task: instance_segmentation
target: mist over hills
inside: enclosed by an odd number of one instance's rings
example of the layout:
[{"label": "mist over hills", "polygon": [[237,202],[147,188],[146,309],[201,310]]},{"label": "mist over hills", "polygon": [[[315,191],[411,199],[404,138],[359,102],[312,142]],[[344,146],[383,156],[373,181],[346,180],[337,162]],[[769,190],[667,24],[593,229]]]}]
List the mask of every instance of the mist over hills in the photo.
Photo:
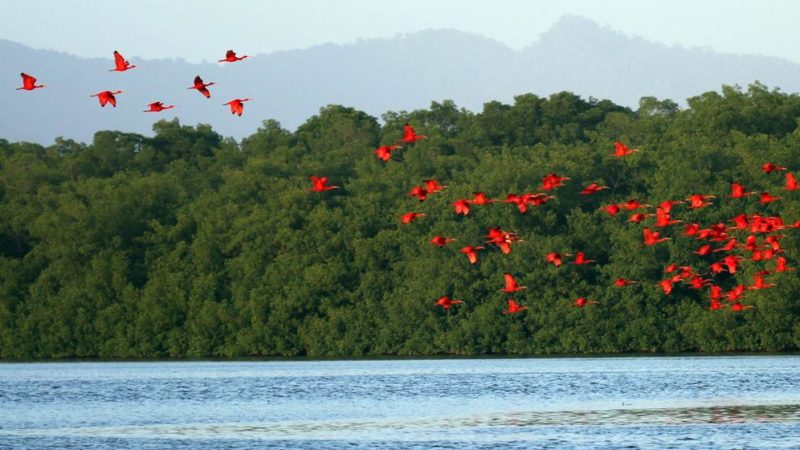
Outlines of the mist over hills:
[{"label": "mist over hills", "polygon": [[[177,59],[142,60],[119,49],[138,68],[124,73],[112,73],[111,45],[108,59],[84,58],[52,51],[38,50],[0,39],[0,56],[5,68],[0,75],[0,103],[0,138],[49,144],[58,136],[89,142],[97,130],[111,129],[150,134],[152,122],[178,116],[183,124],[209,123],[223,135],[241,138],[254,133],[264,119],[276,119],[286,128],[293,129],[328,104],[344,104],[379,117],[383,112],[424,108],[434,100],[453,99],[459,106],[479,112],[484,102],[495,100],[510,102],[515,95],[529,92],[542,96],[565,90],[587,97],[604,98],[635,108],[642,95],[673,99],[682,105],[686,98],[730,84],[746,85],[756,81],[789,92],[800,92],[800,64],[774,57],[717,53],[706,49],[663,45],[602,27],[589,20],[569,15],[555,24],[535,42],[518,52],[496,41],[473,34],[450,30],[430,30],[384,39],[368,39],[345,45],[326,44],[304,49],[256,55],[242,62],[223,66],[215,63],[193,64]],[[100,108],[89,95],[107,89],[123,89],[117,108]],[[38,77],[48,88],[31,92],[16,91],[21,70]],[[218,84],[211,87],[212,98],[208,100],[188,88],[197,74]],[[232,116],[222,103],[237,97],[251,97],[242,117]],[[177,108],[158,114],[143,114],[146,104],[156,100],[177,104]]]}]

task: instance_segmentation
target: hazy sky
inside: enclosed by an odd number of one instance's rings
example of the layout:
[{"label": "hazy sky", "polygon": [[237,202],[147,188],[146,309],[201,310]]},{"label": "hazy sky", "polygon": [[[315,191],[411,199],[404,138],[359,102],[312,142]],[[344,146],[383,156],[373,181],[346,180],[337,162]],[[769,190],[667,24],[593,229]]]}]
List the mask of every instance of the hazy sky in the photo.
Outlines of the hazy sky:
[{"label": "hazy sky", "polygon": [[58,50],[82,56],[108,57],[113,49],[118,49],[128,58],[183,58],[193,62],[216,59],[229,47],[243,53],[262,53],[306,47],[327,42],[346,43],[361,38],[386,37],[432,28],[449,28],[477,33],[497,40],[518,49],[532,42],[559,18],[567,14],[579,15],[626,33],[669,44],[706,47],[717,51],[781,56],[800,63],[799,29],[800,1],[786,0],[570,0],[548,1],[512,0],[358,0],[84,0],[80,1],[36,0],[31,2],[5,1],[0,19],[0,37],[37,48]]}]

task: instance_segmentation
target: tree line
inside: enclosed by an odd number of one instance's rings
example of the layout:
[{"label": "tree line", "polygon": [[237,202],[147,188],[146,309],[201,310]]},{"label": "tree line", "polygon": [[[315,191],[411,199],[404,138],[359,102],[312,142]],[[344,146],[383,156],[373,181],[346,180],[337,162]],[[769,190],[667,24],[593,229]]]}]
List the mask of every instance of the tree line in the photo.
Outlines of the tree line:
[{"label": "tree line", "polygon": [[[670,100],[643,97],[637,110],[563,91],[545,98],[530,94],[516,96],[512,104],[488,102],[480,112],[467,111],[449,101],[433,102],[428,109],[384,113],[380,119],[349,107],[330,104],[291,133],[271,119],[242,142],[220,136],[207,125],[183,126],[177,120],[156,122],[153,136],[101,130],[88,145],[63,138],[48,146],[0,140],[0,358],[148,358],[193,357],[537,354],[647,352],[796,351],[800,345],[800,282],[795,271],[769,275],[774,288],[747,292],[748,311],[709,311],[707,290],[679,288],[667,297],[656,286],[669,262],[705,271],[709,260],[692,253],[701,243],[682,234],[680,225],[663,233],[672,239],[653,247],[642,247],[641,227],[605,213],[601,206],[634,198],[652,204],[700,193],[717,195],[714,205],[697,211],[676,207],[674,218],[709,225],[726,221],[740,213],[782,216],[788,224],[800,219],[800,193],[782,192],[782,179],[759,169],[768,160],[800,171],[800,96],[754,84],[745,89],[729,86],[688,99],[685,109]],[[521,215],[513,205],[498,203],[473,208],[468,217],[455,215],[451,202],[479,190],[494,198],[537,191],[543,176],[552,172],[572,178],[548,203]],[[481,244],[489,227],[515,231],[522,239],[508,256],[489,246],[475,266],[457,251],[462,245]],[[429,138],[396,151],[394,159],[384,163],[373,155],[374,148],[399,140],[405,122]],[[753,200],[738,202],[726,200],[731,181],[781,195],[781,200],[764,206]],[[517,315],[503,315],[507,295],[499,291],[507,271],[528,288],[514,297],[529,310]],[[583,251],[599,263],[590,267],[548,265],[546,253]],[[800,230],[786,229],[780,244],[791,266],[800,258]],[[429,178],[449,187],[421,203],[407,192]],[[747,284],[763,265],[747,264],[740,273],[720,275],[725,285]],[[342,189],[321,193],[309,193],[311,175],[327,177]],[[641,150],[628,158],[611,157],[615,140]],[[447,312],[433,305],[442,294],[464,301]],[[593,181],[611,188],[591,196],[578,196],[580,189]],[[437,233],[455,237],[457,242],[439,249],[428,242]],[[410,225],[400,224],[399,216],[412,210],[428,214]],[[572,299],[587,295],[600,303],[586,308],[572,308]],[[611,284],[617,276],[638,281],[622,290]]]}]

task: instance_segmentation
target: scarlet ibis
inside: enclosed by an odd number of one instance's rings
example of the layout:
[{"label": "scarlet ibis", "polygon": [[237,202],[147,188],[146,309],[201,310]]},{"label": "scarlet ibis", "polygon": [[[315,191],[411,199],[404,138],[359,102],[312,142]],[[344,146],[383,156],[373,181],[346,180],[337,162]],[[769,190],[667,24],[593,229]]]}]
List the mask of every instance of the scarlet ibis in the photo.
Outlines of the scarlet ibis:
[{"label": "scarlet ibis", "polygon": [[781,198],[779,197],[771,195],[769,192],[762,192],[760,195],[760,203],[763,204],[768,204],[772,202],[777,201]]},{"label": "scarlet ibis", "polygon": [[404,224],[409,224],[416,220],[417,218],[422,217],[427,215],[423,213],[412,212],[408,212],[410,213],[403,214],[401,217],[401,222]]},{"label": "scarlet ibis", "polygon": [[665,211],[663,212],[670,213],[673,207],[678,204],[683,204],[684,202],[683,201],[667,200],[666,201],[662,201],[658,206],[658,208],[660,208]]},{"label": "scarlet ibis", "polygon": [[546,190],[550,190],[554,189],[563,185],[564,181],[570,180],[570,177],[563,177],[559,176],[555,173],[550,173],[542,178],[542,184],[541,189]]},{"label": "scarlet ibis", "polygon": [[509,273],[504,273],[504,278],[505,286],[502,290],[507,293],[511,293],[526,289],[525,286],[518,285],[516,281],[513,276]]},{"label": "scarlet ibis", "polygon": [[471,203],[475,205],[485,205],[489,203],[493,203],[497,201],[498,200],[492,199],[488,199],[484,193],[482,192],[473,192],[473,199],[468,202]]},{"label": "scarlet ibis", "polygon": [[624,287],[629,286],[636,283],[636,281],[632,281],[624,278],[617,278],[613,283],[615,287]]},{"label": "scarlet ibis", "polygon": [[218,62],[231,63],[238,61],[240,61],[249,57],[248,55],[238,56],[235,54],[237,53],[232,50],[227,50],[226,55],[224,59],[218,60]]},{"label": "scarlet ibis", "polygon": [[734,238],[732,238],[723,246],[719,248],[713,250],[713,252],[729,252],[734,250],[737,245],[737,240]]},{"label": "scarlet ibis", "polygon": [[505,314],[514,314],[519,313],[529,308],[528,307],[519,305],[516,301],[512,299],[508,299],[507,304],[507,308],[502,312]]},{"label": "scarlet ibis", "polygon": [[629,199],[621,204],[622,207],[630,211],[646,207],[652,207],[652,205],[640,203],[638,200],[634,199]]},{"label": "scarlet ibis", "polygon": [[631,149],[624,144],[620,142],[614,142],[615,150],[612,156],[618,157],[622,157],[638,152],[638,149]]},{"label": "scarlet ibis", "polygon": [[231,114],[235,114],[240,117],[243,113],[244,107],[243,103],[251,100],[249,98],[239,99],[237,98],[223,104],[229,106],[231,110]]},{"label": "scarlet ibis", "polygon": [[115,95],[119,94],[124,92],[122,90],[110,91],[106,90],[90,96],[91,97],[98,97],[99,102],[101,107],[105,107],[106,104],[109,103],[114,107],[116,107],[116,99]]},{"label": "scarlet ibis", "polygon": [[652,231],[648,228],[645,228],[642,230],[643,234],[644,245],[651,246],[670,239],[671,238],[665,237],[660,237],[660,233]]},{"label": "scarlet ibis", "polygon": [[652,214],[638,213],[634,213],[629,217],[628,222],[630,223],[634,223],[638,224],[645,220],[646,218],[651,217],[654,215]]},{"label": "scarlet ibis", "polygon": [[776,258],[776,266],[774,270],[776,272],[794,271],[794,268],[788,267],[786,258],[782,256]]},{"label": "scarlet ibis", "polygon": [[148,106],[149,110],[144,110],[144,112],[160,112],[164,110],[171,109],[175,107],[174,105],[167,105],[165,106],[162,102],[158,101],[156,102],[150,103]]},{"label": "scarlet ibis", "polygon": [[607,205],[602,208],[605,212],[612,216],[616,216],[619,213],[620,209],[619,205],[615,204],[609,204],[611,205]]},{"label": "scarlet ibis", "polygon": [[712,195],[694,194],[687,199],[690,203],[689,208],[696,209],[706,207],[710,205],[706,200],[716,197]]},{"label": "scarlet ibis", "polygon": [[701,277],[698,275],[693,275],[689,280],[689,284],[690,288],[695,289],[701,289],[710,281],[709,279],[705,279]]},{"label": "scarlet ibis", "polygon": [[788,190],[793,191],[798,189],[798,186],[797,181],[795,177],[792,173],[786,173],[785,176],[785,190]]},{"label": "scarlet ibis", "polygon": [[468,200],[464,199],[459,199],[452,203],[456,214],[457,215],[462,215],[466,216],[469,215],[470,209],[470,205]]},{"label": "scarlet ibis", "polygon": [[16,90],[28,90],[28,91],[40,88],[46,87],[46,85],[36,85],[37,78],[36,78],[25,73],[21,73],[22,80],[23,84],[22,87],[16,88]]},{"label": "scarlet ibis", "polygon": [[425,189],[431,194],[440,192],[449,186],[444,186],[440,184],[437,180],[432,179],[428,179],[423,181],[425,184]]},{"label": "scarlet ibis", "polygon": [[737,182],[733,182],[731,185],[731,193],[729,198],[742,198],[753,194],[756,192],[745,192],[745,187]]},{"label": "scarlet ibis", "polygon": [[385,162],[391,159],[391,154],[392,152],[401,148],[399,145],[384,145],[376,148],[374,152],[379,159]]},{"label": "scarlet ibis", "polygon": [[440,306],[445,310],[449,310],[453,305],[458,304],[462,304],[463,302],[464,301],[452,299],[446,296],[443,296],[439,298],[435,304],[435,306]]},{"label": "scarlet ibis", "polygon": [[575,307],[582,308],[586,306],[587,305],[594,304],[598,304],[598,302],[593,300],[588,300],[584,297],[579,297],[573,302],[573,306]]},{"label": "scarlet ibis", "polygon": [[714,298],[712,298],[710,302],[710,306],[709,309],[713,311],[714,310],[719,310],[723,308],[723,306],[719,300]]},{"label": "scarlet ibis", "polygon": [[207,98],[210,98],[211,94],[207,87],[215,84],[215,82],[205,83],[199,75],[194,78],[194,85],[186,89],[194,89],[201,93],[201,94]]},{"label": "scarlet ibis", "polygon": [[665,295],[670,295],[673,289],[673,283],[674,283],[672,279],[663,279],[659,284]]},{"label": "scarlet ibis", "polygon": [[586,259],[585,254],[584,252],[576,252],[574,259],[572,263],[576,265],[583,265],[592,263],[596,263],[596,261],[594,260]]},{"label": "scarlet ibis", "polygon": [[785,167],[778,166],[771,162],[767,162],[762,165],[762,171],[766,173],[770,173],[774,171],[785,171],[788,169]]},{"label": "scarlet ibis", "polygon": [[752,305],[748,305],[746,306],[737,301],[738,302],[734,302],[731,306],[731,310],[737,312],[744,311],[744,310],[753,308],[753,306]]},{"label": "scarlet ibis", "polygon": [[737,272],[739,262],[743,259],[741,256],[735,255],[728,255],[723,258],[722,262],[726,267],[729,273],[734,274]]},{"label": "scarlet ibis", "polygon": [[[559,253],[553,252],[551,252],[546,255],[546,260],[548,263],[552,263],[554,266],[559,267],[562,265],[562,257]],[[565,254],[563,257],[572,256],[569,254]]]},{"label": "scarlet ibis", "polygon": [[408,194],[411,196],[416,197],[421,202],[425,200],[426,200],[428,194],[428,190],[420,186],[414,186]]},{"label": "scarlet ibis", "polygon": [[108,71],[114,71],[123,72],[136,67],[135,65],[131,65],[116,49],[113,53],[115,65],[115,69],[111,69]]},{"label": "scarlet ibis", "polygon": [[420,140],[428,138],[426,136],[417,134],[414,129],[410,124],[406,123],[404,126],[404,133],[402,141],[407,144],[413,143]]},{"label": "scarlet ibis", "polygon": [[773,283],[766,283],[764,279],[764,274],[761,272],[754,275],[753,278],[754,282],[753,285],[748,287],[748,290],[758,290],[770,288],[777,285]]},{"label": "scarlet ibis", "polygon": [[578,194],[583,195],[590,195],[598,192],[605,189],[608,189],[608,186],[602,186],[596,183],[592,183],[585,188]]},{"label": "scarlet ibis", "polygon": [[459,250],[462,254],[466,255],[468,259],[471,264],[477,264],[477,252],[485,248],[482,246],[466,246]]},{"label": "scarlet ibis", "polygon": [[435,245],[439,247],[443,247],[447,244],[456,240],[455,238],[451,238],[442,236],[441,235],[437,235],[432,238],[430,242],[433,245]]},{"label": "scarlet ibis", "polygon": [[311,192],[321,192],[328,191],[341,188],[338,186],[327,186],[328,181],[328,177],[322,177],[310,176],[310,181],[311,179],[312,185]]},{"label": "scarlet ibis", "polygon": [[671,213],[660,207],[656,207],[656,218],[655,227],[665,227],[673,225],[679,223],[683,222],[680,220],[672,219],[670,214]]}]

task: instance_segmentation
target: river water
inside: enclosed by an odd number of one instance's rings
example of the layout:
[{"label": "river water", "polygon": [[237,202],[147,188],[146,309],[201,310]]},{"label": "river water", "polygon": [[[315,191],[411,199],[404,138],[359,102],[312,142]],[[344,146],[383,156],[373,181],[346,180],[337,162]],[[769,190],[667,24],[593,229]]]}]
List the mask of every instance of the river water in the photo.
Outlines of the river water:
[{"label": "river water", "polygon": [[0,363],[0,449],[238,449],[271,448],[346,449],[587,448],[667,449],[672,448],[764,449],[773,448],[800,449],[800,356],[748,356],[678,357],[642,357],[388,360],[349,361],[28,363]]}]

